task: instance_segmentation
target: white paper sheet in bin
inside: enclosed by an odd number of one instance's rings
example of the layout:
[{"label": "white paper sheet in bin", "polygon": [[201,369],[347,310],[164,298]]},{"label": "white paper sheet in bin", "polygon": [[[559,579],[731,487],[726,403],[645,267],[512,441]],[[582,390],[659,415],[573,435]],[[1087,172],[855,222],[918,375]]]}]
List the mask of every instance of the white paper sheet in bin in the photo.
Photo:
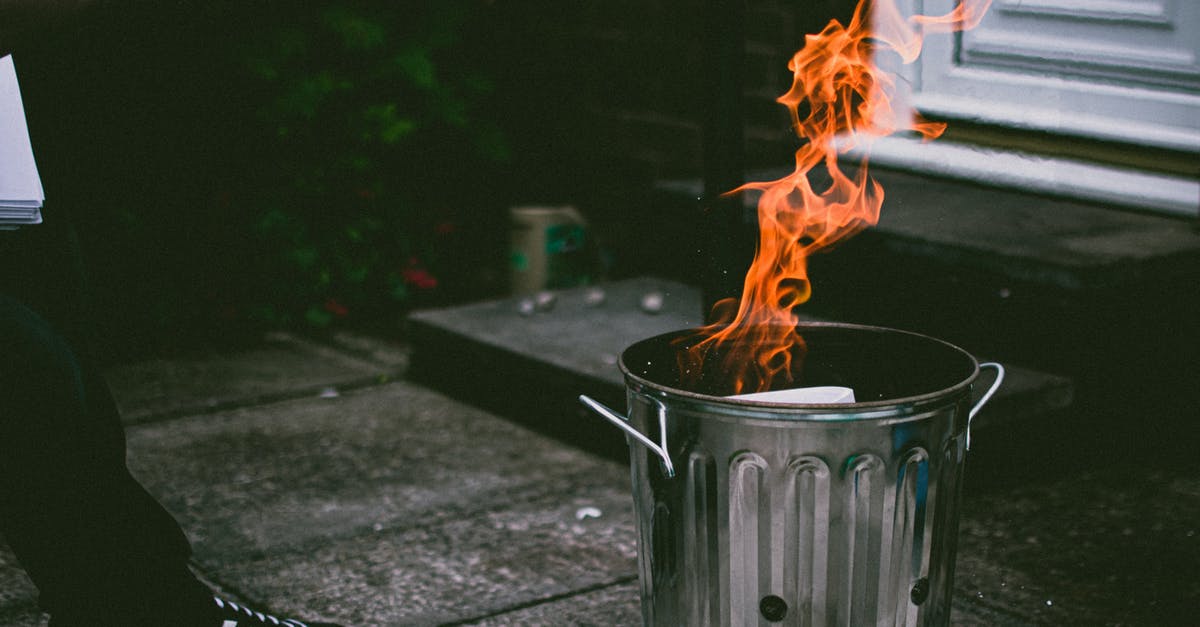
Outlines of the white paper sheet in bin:
[{"label": "white paper sheet in bin", "polygon": [[850,388],[839,386],[816,386],[730,396],[729,398],[741,400],[750,400],[775,403],[816,404],[832,404],[855,403],[854,391]]}]

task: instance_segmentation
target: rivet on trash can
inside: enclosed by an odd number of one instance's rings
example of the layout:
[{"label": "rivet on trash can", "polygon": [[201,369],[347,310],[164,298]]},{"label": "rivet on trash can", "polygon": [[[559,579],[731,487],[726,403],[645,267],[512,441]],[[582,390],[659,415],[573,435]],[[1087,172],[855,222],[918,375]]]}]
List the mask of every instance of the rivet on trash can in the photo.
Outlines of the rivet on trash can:
[{"label": "rivet on trash can", "polygon": [[788,607],[786,602],[781,597],[773,595],[769,595],[760,600],[760,611],[765,619],[772,622],[782,621],[787,613]]},{"label": "rivet on trash can", "polygon": [[925,601],[929,593],[928,578],[921,577],[913,586],[910,596],[913,603],[919,605]]}]

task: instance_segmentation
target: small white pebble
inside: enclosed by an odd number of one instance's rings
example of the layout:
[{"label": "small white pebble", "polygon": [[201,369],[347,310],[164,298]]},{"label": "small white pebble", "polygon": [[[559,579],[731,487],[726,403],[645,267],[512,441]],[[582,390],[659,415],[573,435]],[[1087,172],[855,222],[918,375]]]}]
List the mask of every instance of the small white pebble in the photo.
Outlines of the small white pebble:
[{"label": "small white pebble", "polygon": [[602,515],[602,511],[595,507],[588,506],[580,508],[576,511],[575,516],[577,520],[584,520],[590,518],[600,518]]},{"label": "small white pebble", "polygon": [[606,293],[602,288],[594,287],[587,290],[584,295],[584,301],[586,306],[593,307],[597,307],[603,304],[606,299]]},{"label": "small white pebble", "polygon": [[324,387],[319,393],[319,398],[336,398],[340,396],[338,390],[334,387]]},{"label": "small white pebble", "polygon": [[535,304],[533,300],[528,298],[523,298],[518,301],[517,306],[517,311],[523,316],[531,316],[535,311]]},{"label": "small white pebble", "polygon": [[1052,606],[1053,604],[1052,600],[1047,600],[1046,603],[1047,606]]},{"label": "small white pebble", "polygon": [[543,291],[536,294],[534,301],[536,310],[540,312],[546,312],[553,308],[557,300],[557,296],[552,292],[547,291]]},{"label": "small white pebble", "polygon": [[653,291],[642,296],[640,303],[641,311],[652,314],[658,314],[663,308],[664,300],[664,296],[661,292]]}]

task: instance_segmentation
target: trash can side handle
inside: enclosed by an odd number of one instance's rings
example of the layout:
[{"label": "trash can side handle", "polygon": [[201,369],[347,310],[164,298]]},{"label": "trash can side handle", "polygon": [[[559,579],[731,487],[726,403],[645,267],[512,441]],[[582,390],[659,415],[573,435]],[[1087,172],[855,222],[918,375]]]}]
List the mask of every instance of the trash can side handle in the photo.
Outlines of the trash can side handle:
[{"label": "trash can side handle", "polygon": [[[585,405],[632,437],[644,446],[659,456],[662,460],[668,477],[673,477],[675,474],[672,462],[666,451],[665,432],[666,434],[665,424],[660,425],[664,440],[661,445],[655,442],[630,424],[628,418],[585,395],[580,395],[579,400]],[[665,420],[664,408],[660,406],[659,416],[661,421]]]},{"label": "trash can side handle", "polygon": [[970,410],[968,414],[968,422],[966,432],[966,450],[970,451],[971,439],[971,422],[975,416],[991,398],[1001,385],[1005,376],[1005,369],[1001,364],[994,362],[987,362],[979,365],[979,369],[994,368],[997,373],[995,380],[987,391],[980,399]]}]

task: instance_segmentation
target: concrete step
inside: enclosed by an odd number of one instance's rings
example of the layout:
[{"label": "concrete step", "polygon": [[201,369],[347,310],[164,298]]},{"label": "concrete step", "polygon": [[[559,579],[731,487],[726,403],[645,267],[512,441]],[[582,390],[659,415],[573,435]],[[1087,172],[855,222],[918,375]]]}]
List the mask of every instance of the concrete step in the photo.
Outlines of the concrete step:
[{"label": "concrete step", "polygon": [[[1200,263],[1200,229],[1195,221],[1112,209],[1083,202],[1050,198],[872,167],[871,174],[885,189],[885,200],[879,223],[864,235],[867,239],[877,238],[890,252],[936,260],[960,269],[970,268],[1020,283],[1036,283],[1072,290],[1112,289],[1194,275]],[[661,181],[656,187],[667,198],[673,197],[677,207],[692,208],[704,189],[699,179]],[[770,182],[789,173],[773,170],[749,173],[746,180]],[[758,194],[745,194],[746,209],[754,209]]]},{"label": "concrete step", "polygon": [[[1077,410],[1098,422],[1124,429],[1118,439],[1168,444],[1183,452],[1198,442],[1191,418],[1200,399],[1196,378],[1194,346],[1200,345],[1200,297],[1200,223],[1190,220],[1123,211],[1091,203],[1059,199],[873,168],[871,173],[885,188],[880,224],[809,260],[813,294],[805,310],[823,318],[908,329],[944,339],[986,357],[1068,377],[1074,384]],[[695,222],[699,180],[663,182],[654,201],[658,224]],[[693,243],[700,234],[691,233],[691,238],[657,238],[659,260],[695,255]],[[1151,423],[1130,429],[1126,416],[1147,410],[1156,417]],[[674,267],[672,276],[703,285],[695,268]],[[751,180],[773,180],[783,172],[760,172],[746,177]],[[746,205],[752,209],[754,198],[747,194]],[[754,232],[739,235],[753,240]]]},{"label": "concrete step", "polygon": [[[589,287],[557,292],[553,309],[528,315],[521,312],[518,299],[504,299],[415,313],[410,316],[412,352],[411,378],[527,424],[556,437],[620,458],[625,452],[625,436],[582,408],[576,398],[583,392],[615,408],[625,408],[624,381],[616,363],[622,350],[640,339],[701,324],[701,298],[697,289],[677,282],[653,278],[637,278],[603,284],[605,299],[601,305],[588,304]],[[1073,387],[1067,378],[1009,364],[1007,380],[987,407],[978,414],[973,429],[983,435],[998,427],[1033,428],[1039,418],[1070,406]],[[662,309],[650,314],[641,307],[642,298],[651,293],[662,295]],[[975,387],[979,394],[990,378]]]}]

